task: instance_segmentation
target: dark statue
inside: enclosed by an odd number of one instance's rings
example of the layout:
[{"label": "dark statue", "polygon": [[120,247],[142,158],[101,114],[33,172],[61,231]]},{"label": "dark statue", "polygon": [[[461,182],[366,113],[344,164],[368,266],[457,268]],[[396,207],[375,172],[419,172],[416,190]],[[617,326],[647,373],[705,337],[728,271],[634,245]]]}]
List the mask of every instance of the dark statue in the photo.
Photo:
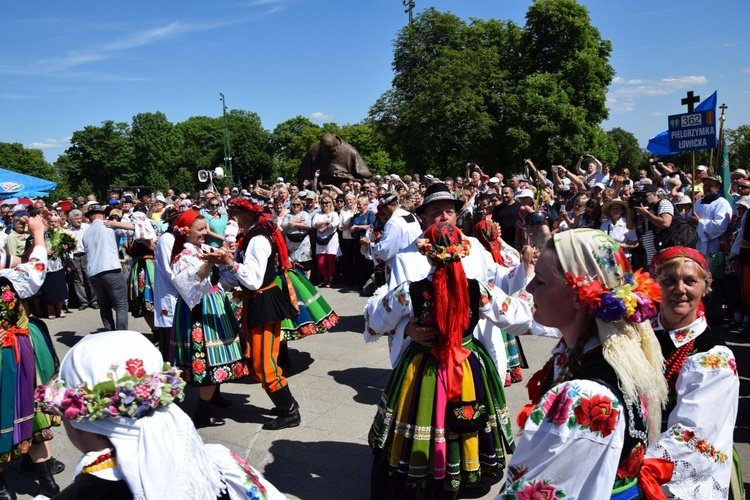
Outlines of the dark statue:
[{"label": "dark statue", "polygon": [[332,184],[338,187],[345,182],[354,180],[362,182],[371,180],[372,176],[364,161],[356,149],[336,135],[327,133],[321,137],[320,142],[309,149],[300,166],[297,178],[299,187],[304,189],[304,180],[312,181],[316,171],[320,171],[318,185]]}]

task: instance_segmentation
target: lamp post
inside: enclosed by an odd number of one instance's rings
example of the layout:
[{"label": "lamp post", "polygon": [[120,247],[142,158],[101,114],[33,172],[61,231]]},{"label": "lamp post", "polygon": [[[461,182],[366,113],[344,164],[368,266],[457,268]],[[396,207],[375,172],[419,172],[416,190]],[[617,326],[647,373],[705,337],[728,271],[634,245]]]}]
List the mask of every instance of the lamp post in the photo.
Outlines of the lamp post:
[{"label": "lamp post", "polygon": [[222,101],[224,124],[224,161],[226,173],[231,181],[233,179],[232,170],[232,160],[230,148],[228,129],[228,123],[227,119],[226,106],[224,94],[220,92],[220,100]]},{"label": "lamp post", "polygon": [[412,10],[414,9],[415,5],[415,1],[413,0],[402,0],[402,4],[406,8],[404,12],[409,14],[409,25],[411,25],[413,20]]}]

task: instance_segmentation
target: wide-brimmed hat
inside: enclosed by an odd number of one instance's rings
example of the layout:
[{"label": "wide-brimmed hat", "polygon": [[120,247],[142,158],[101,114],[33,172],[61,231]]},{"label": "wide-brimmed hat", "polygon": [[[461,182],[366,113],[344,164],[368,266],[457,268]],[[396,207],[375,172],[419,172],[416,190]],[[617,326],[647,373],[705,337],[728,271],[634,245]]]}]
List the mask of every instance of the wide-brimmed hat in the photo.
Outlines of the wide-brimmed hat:
[{"label": "wide-brimmed hat", "polygon": [[628,205],[627,203],[619,198],[614,198],[603,204],[602,211],[607,217],[611,217],[610,210],[613,205],[622,205],[623,209],[627,209]]},{"label": "wide-brimmed hat", "polygon": [[730,175],[738,175],[742,177],[743,178],[747,178],[748,176],[747,171],[744,169],[739,168],[734,170],[733,170]]},{"label": "wide-brimmed hat", "polygon": [[529,189],[522,189],[518,191],[517,191],[514,196],[517,200],[518,199],[526,197],[534,199],[534,192]]},{"label": "wide-brimmed hat", "polygon": [[92,215],[96,214],[100,214],[104,215],[105,214],[108,207],[98,204],[92,204],[88,206],[87,210],[84,215],[88,218]]},{"label": "wide-brimmed hat", "polygon": [[708,180],[716,182],[720,185],[724,184],[723,183],[723,180],[721,176],[717,174],[714,173],[706,176],[701,179],[702,183]]},{"label": "wide-brimmed hat", "polygon": [[742,196],[737,200],[736,205],[745,207],[746,209],[750,210],[750,196]]},{"label": "wide-brimmed hat", "polygon": [[448,201],[454,203],[457,214],[463,206],[463,201],[457,200],[455,199],[446,184],[441,182],[435,182],[429,186],[425,192],[422,204],[415,209],[416,214],[421,215],[428,205],[435,202]]},{"label": "wide-brimmed hat", "polygon": [[677,205],[686,205],[684,204],[691,205],[692,201],[690,197],[686,195],[682,195],[679,200],[674,204]]}]

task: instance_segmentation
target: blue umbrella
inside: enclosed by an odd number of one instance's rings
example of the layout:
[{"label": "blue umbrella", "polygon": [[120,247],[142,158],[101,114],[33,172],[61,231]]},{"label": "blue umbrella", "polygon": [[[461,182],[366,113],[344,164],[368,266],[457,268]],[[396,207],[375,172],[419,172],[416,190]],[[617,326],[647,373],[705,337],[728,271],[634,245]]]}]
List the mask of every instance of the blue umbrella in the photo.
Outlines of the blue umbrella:
[{"label": "blue umbrella", "polygon": [[54,182],[0,168],[0,199],[4,199],[14,197],[44,197],[48,196],[50,191],[54,190],[58,185]]}]

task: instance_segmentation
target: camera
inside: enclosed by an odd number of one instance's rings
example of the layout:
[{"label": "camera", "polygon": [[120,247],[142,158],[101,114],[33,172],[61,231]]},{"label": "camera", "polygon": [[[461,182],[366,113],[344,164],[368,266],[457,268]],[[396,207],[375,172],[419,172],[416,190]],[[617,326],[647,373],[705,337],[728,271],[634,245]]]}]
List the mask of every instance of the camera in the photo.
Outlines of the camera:
[{"label": "camera", "polygon": [[638,207],[648,205],[647,201],[648,193],[645,192],[635,191],[631,196],[628,201],[628,207],[632,209]]}]

